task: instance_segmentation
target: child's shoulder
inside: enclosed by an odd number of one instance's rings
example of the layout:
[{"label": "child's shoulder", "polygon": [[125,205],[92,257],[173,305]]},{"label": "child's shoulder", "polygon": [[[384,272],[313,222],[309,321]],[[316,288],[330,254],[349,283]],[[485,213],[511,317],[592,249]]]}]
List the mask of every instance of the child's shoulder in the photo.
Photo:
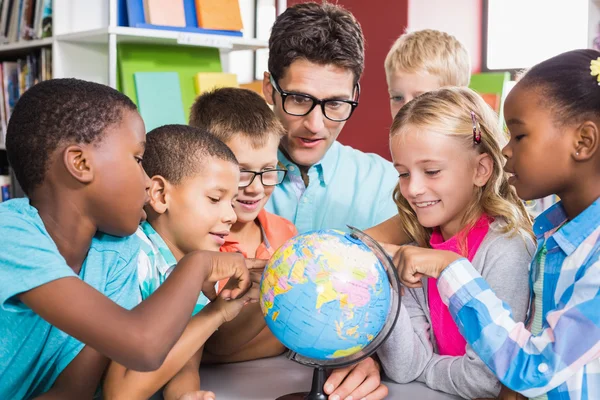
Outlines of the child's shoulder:
[{"label": "child's shoulder", "polygon": [[506,231],[506,222],[502,219],[497,219],[491,223],[488,232],[480,246],[475,257],[484,257],[485,260],[496,259],[506,259],[507,257],[527,260],[527,265],[532,258],[536,249],[536,245],[532,237],[528,233],[523,230],[513,231]]},{"label": "child's shoulder", "polygon": [[276,237],[281,244],[290,238],[298,234],[298,232],[294,224],[290,221],[278,215],[269,212],[264,209],[262,209],[258,216],[259,221],[266,235],[271,242]]}]

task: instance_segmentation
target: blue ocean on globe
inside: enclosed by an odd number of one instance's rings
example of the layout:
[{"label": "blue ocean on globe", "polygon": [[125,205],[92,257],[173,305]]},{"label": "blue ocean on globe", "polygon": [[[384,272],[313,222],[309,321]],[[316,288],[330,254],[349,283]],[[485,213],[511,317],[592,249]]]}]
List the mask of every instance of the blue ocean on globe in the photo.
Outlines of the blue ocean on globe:
[{"label": "blue ocean on globe", "polygon": [[384,267],[373,252],[362,242],[340,231],[324,230],[305,233],[292,238],[276,251],[266,267],[260,284],[260,304],[268,326],[274,335],[288,348],[303,356],[317,360],[328,360],[348,357],[362,350],[381,332],[390,311],[391,301],[390,284]]}]

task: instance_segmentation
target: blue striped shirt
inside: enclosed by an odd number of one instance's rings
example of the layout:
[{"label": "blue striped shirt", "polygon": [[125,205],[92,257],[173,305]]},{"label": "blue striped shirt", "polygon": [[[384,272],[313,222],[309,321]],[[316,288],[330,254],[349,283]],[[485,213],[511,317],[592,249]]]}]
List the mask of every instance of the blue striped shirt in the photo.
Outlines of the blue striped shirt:
[{"label": "blue striped shirt", "polygon": [[[524,323],[514,322],[509,306],[496,296],[485,281],[466,259],[458,260],[445,269],[437,281],[441,297],[448,306],[463,335],[479,356],[506,386],[528,397],[534,397],[547,393],[548,399],[575,400],[600,399],[600,198],[578,216],[555,231],[567,218],[561,203],[556,204],[538,217],[534,226],[538,242],[538,253],[543,247],[547,251],[544,262],[542,310],[533,310],[542,313],[542,332],[533,336]],[[534,257],[530,271],[530,288],[538,276],[540,257]]]}]

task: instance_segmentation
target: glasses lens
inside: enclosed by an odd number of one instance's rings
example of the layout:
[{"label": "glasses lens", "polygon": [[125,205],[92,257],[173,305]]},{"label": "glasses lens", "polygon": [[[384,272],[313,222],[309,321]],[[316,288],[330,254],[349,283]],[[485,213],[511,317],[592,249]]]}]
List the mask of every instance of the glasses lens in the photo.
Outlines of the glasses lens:
[{"label": "glasses lens", "polygon": [[241,170],[240,175],[239,187],[244,187],[249,186],[252,182],[255,176],[254,172],[248,171],[242,171]]},{"label": "glasses lens", "polygon": [[309,97],[304,96],[300,95],[291,94],[286,97],[284,105],[284,110],[288,113],[294,115],[300,116],[305,115],[310,111],[313,106],[313,100]]},{"label": "glasses lens", "polygon": [[274,186],[280,184],[283,180],[285,175],[285,171],[281,170],[267,170],[262,172],[262,182],[264,186]]},{"label": "glasses lens", "polygon": [[343,101],[330,100],[325,102],[325,106],[324,108],[326,117],[332,120],[341,121],[348,119],[350,117],[352,110],[351,104]]}]

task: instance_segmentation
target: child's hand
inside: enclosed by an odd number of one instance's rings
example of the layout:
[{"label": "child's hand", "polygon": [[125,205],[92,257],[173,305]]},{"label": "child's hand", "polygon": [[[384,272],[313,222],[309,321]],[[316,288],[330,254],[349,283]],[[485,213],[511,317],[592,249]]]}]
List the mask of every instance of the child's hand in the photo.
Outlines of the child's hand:
[{"label": "child's hand", "polygon": [[211,260],[211,269],[202,291],[211,300],[216,299],[215,283],[223,279],[232,278],[229,280],[237,284],[234,286],[228,286],[222,290],[221,295],[227,299],[236,299],[240,297],[249,290],[251,283],[249,269],[259,268],[267,263],[265,260],[256,260],[250,259],[246,260],[241,254],[235,253],[229,253],[205,252],[204,255],[210,254]]},{"label": "child's hand", "polygon": [[240,313],[244,306],[250,303],[255,303],[258,301],[259,293],[259,286],[257,283],[253,283],[251,289],[238,299],[227,299],[223,297],[222,292],[231,287],[235,287],[236,283],[231,279],[225,286],[221,293],[215,301],[215,306],[219,311],[223,319],[223,323],[231,321]]},{"label": "child's hand", "polygon": [[214,400],[216,397],[213,392],[205,391],[197,391],[193,392],[189,392],[184,394],[180,397],[179,396],[178,400]]},{"label": "child's hand", "polygon": [[422,287],[421,279],[425,276],[438,278],[442,271],[450,264],[461,257],[461,256],[453,252],[429,249],[412,246],[401,246],[394,257],[394,263],[398,269],[400,280],[407,288]]}]

